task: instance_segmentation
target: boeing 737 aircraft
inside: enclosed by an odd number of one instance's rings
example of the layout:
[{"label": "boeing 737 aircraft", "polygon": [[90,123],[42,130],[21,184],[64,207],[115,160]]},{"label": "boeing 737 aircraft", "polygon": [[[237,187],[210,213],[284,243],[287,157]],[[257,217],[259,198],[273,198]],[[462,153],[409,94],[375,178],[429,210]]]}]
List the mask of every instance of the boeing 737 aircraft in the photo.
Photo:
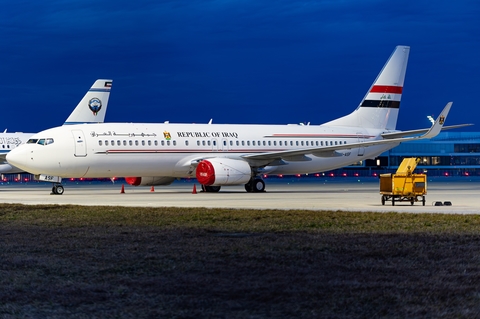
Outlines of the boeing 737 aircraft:
[{"label": "boeing 737 aircraft", "polygon": [[[67,119],[64,125],[68,124],[91,123],[103,123],[105,118],[108,101],[113,80],[98,79],[92,86]],[[6,162],[6,154],[13,149],[24,143],[36,133],[23,133],[19,132],[13,133],[7,133],[5,129],[4,133],[0,133],[0,174],[15,173],[21,173],[23,170],[13,166]]]},{"label": "boeing 737 aircraft", "polygon": [[[264,174],[299,174],[325,171],[343,167],[365,159],[372,159],[402,142],[432,138],[441,131],[452,103],[448,103],[430,129],[400,132],[395,129],[397,121],[410,47],[398,45],[357,108],[350,114],[321,125],[240,125],[218,124],[172,124],[167,122],[159,124],[112,123],[66,126],[49,129],[32,136],[28,142],[7,154],[7,162],[37,175],[39,179],[54,182],[53,193],[61,194],[65,191],[60,183],[62,177],[81,177],[102,178],[123,176],[131,185],[168,185],[176,178],[196,177],[205,191],[217,192],[221,186],[245,184],[246,192],[264,192],[265,184],[261,177]],[[462,127],[458,125],[447,128]]]}]

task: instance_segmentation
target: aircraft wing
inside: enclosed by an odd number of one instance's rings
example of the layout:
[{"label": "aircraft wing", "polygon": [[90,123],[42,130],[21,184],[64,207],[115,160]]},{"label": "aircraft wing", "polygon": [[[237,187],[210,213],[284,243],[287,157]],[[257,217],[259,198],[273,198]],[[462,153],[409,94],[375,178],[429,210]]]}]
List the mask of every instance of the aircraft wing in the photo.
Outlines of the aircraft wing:
[{"label": "aircraft wing", "polygon": [[414,140],[429,139],[438,135],[442,128],[453,102],[448,102],[430,129],[420,136],[393,138],[370,141],[339,145],[316,148],[309,148],[276,152],[249,154],[242,157],[248,160],[270,160],[270,161],[283,159],[288,160],[299,160],[306,155],[313,155],[319,157],[326,157],[343,156],[336,151],[362,147],[405,142]]}]

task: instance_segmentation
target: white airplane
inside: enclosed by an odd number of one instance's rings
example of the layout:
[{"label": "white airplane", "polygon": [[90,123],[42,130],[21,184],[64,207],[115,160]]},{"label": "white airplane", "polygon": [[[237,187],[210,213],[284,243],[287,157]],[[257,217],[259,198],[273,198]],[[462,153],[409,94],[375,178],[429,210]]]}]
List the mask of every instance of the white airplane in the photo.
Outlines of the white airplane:
[{"label": "white airplane", "polygon": [[[134,185],[168,185],[178,178],[196,177],[204,190],[210,192],[218,192],[221,186],[245,184],[246,192],[264,192],[265,184],[261,177],[264,174],[299,174],[325,171],[343,167],[365,159],[372,159],[402,142],[435,137],[441,130],[452,104],[448,103],[430,129],[400,132],[395,129],[396,125],[410,47],[398,45],[360,104],[351,114],[321,125],[240,125],[218,124],[180,124],[110,123],[66,126],[49,129],[32,136],[28,142],[7,154],[7,162],[37,175],[37,179],[54,182],[53,193],[61,194],[65,191],[60,183],[62,177],[88,178],[125,177],[128,183]],[[463,125],[449,126],[455,129]]]},{"label": "white airplane", "polygon": [[[108,101],[113,80],[98,79],[92,86],[67,119],[63,125],[85,123],[103,123],[105,118]],[[25,133],[21,132],[9,133],[6,130],[2,133],[0,133],[0,174],[17,173],[25,172],[24,170],[17,168],[6,162],[6,156],[9,152],[30,139],[35,133]]]}]

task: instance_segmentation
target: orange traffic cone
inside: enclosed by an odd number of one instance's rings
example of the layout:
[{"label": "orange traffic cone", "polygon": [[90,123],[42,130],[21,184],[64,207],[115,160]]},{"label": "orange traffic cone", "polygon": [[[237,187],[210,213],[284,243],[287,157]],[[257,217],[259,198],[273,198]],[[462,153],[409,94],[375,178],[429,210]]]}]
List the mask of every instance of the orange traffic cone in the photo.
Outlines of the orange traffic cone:
[{"label": "orange traffic cone", "polygon": [[193,189],[192,194],[197,194],[196,185],[195,183],[193,186]]},{"label": "orange traffic cone", "polygon": [[154,191],[154,186],[151,186],[151,188],[150,192],[154,192],[155,190]]},{"label": "orange traffic cone", "polygon": [[124,186],[124,185],[123,183],[121,189],[120,193],[125,193]]}]

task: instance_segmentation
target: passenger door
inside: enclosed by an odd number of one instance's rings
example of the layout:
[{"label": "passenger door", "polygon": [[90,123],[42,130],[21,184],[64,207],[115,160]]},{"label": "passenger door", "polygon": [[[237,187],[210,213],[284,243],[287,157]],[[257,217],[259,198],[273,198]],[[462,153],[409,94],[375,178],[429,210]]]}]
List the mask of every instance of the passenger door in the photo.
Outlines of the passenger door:
[{"label": "passenger door", "polygon": [[83,157],[87,156],[87,152],[86,145],[85,137],[82,130],[71,130],[72,134],[74,138],[75,147],[75,151],[74,156],[77,157]]}]

